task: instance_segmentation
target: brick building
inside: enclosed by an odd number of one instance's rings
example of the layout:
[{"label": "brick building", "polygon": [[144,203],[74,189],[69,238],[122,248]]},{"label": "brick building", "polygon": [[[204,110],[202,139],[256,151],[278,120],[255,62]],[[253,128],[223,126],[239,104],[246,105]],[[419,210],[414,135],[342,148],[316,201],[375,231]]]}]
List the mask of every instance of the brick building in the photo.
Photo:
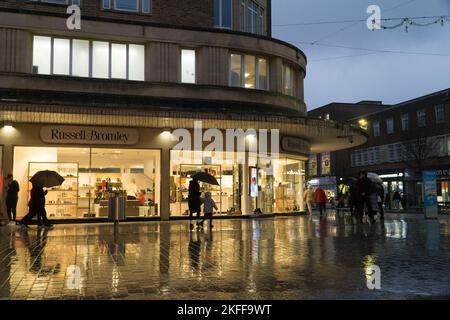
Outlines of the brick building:
[{"label": "brick building", "polygon": [[[50,218],[58,220],[106,219],[108,200],[112,193],[121,194],[125,199],[127,217],[141,219],[152,218],[166,220],[187,214],[187,188],[193,173],[205,170],[218,178],[219,186],[202,185],[202,191],[211,191],[219,207],[219,215],[249,214],[259,207],[265,214],[303,211],[304,166],[310,152],[320,152],[349,147],[352,143],[341,137],[353,135],[355,144],[365,143],[366,134],[358,128],[306,117],[303,88],[307,60],[303,52],[296,47],[271,37],[271,2],[267,0],[46,0],[25,1],[8,0],[0,2],[0,167],[4,174],[12,172],[20,184],[18,218],[26,214],[30,175],[41,169],[51,169],[60,172],[67,180],[64,185],[49,192],[47,205]],[[190,149],[182,159],[174,149],[178,142],[178,128],[185,134],[224,135],[229,130],[245,129],[246,149],[242,162],[235,161],[238,149],[213,153],[204,150],[213,137],[188,144]],[[255,159],[250,157],[250,145],[255,145],[260,137],[247,129],[267,134],[267,158]],[[68,6],[73,4],[81,7],[81,30],[67,28]]]},{"label": "brick building", "polygon": [[[318,182],[322,179],[335,181],[335,187],[343,177],[356,176],[361,169],[377,173],[382,177],[391,197],[396,190],[407,195],[408,206],[420,206],[422,201],[421,176],[423,170],[436,170],[438,178],[437,185],[439,202],[447,205],[450,201],[449,190],[450,166],[450,89],[441,91],[393,105],[384,105],[380,102],[373,102],[369,105],[335,103],[318,108],[307,113],[310,117],[344,121],[350,124],[364,128],[369,136],[366,144],[349,149],[329,154],[311,155],[309,170],[310,178],[315,178]],[[325,165],[325,172],[321,171],[324,165],[317,172],[311,164],[323,162],[323,157],[330,159],[329,170]],[[392,199],[388,199],[388,205],[392,207]]]}]

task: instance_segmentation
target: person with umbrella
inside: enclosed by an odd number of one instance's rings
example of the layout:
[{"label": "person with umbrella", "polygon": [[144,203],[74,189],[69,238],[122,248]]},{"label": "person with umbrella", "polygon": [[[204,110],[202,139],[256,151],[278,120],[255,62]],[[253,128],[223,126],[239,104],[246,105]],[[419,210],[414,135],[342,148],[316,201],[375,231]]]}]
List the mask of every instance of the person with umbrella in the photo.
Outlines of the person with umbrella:
[{"label": "person with umbrella", "polygon": [[[201,201],[200,197],[201,195],[199,181],[197,177],[193,177],[193,179],[189,182],[188,195],[189,218],[190,222],[190,228],[191,232],[194,228],[194,224],[193,226],[192,219],[195,212],[197,215],[197,221],[200,217],[201,209]],[[197,226],[199,226],[199,222],[197,222]]]},{"label": "person with umbrella", "polygon": [[27,228],[33,218],[37,215],[38,221],[38,226],[42,226],[41,219],[45,228],[51,228],[53,227],[49,222],[47,218],[45,207],[45,197],[48,191],[44,191],[43,187],[39,185],[33,184],[33,186],[30,193],[29,210],[28,214],[20,221],[20,225]]},{"label": "person with umbrella", "polygon": [[37,172],[30,180],[33,186],[30,194],[29,209],[29,213],[21,220],[20,225],[26,228],[36,214],[38,218],[38,226],[41,226],[41,219],[45,228],[53,228],[53,225],[50,224],[46,214],[45,205],[45,197],[48,191],[44,191],[44,187],[48,188],[52,187],[59,186],[64,182],[64,178],[60,176],[57,172],[45,170]]},{"label": "person with umbrella", "polygon": [[371,223],[375,222],[373,211],[370,199],[370,195],[372,190],[372,181],[369,179],[366,171],[360,171],[359,179],[356,184],[357,208],[357,212],[359,221],[361,224],[363,220],[364,212],[365,208],[367,208],[368,215]]},{"label": "person with umbrella", "polygon": [[[188,195],[188,200],[190,223],[190,230],[194,230],[194,226],[192,222],[193,213],[197,213],[197,221],[200,217],[201,207],[202,202],[200,197],[201,195],[199,181],[213,185],[220,185],[215,177],[210,174],[206,172],[198,172],[193,175],[192,179],[189,184]],[[197,222],[197,227],[200,227],[202,225],[201,222]]]}]

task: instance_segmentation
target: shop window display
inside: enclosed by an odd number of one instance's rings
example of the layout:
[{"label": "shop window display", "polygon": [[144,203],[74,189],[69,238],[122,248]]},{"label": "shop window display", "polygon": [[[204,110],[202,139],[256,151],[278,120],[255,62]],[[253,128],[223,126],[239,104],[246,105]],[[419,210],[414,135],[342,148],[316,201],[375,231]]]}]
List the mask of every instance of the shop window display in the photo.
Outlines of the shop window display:
[{"label": "shop window display", "polygon": [[21,193],[19,197],[18,213],[23,216],[27,212],[28,186],[29,177],[35,172],[41,170],[54,170],[60,173],[66,179],[62,186],[49,190],[46,200],[46,205],[49,218],[61,219],[94,218],[104,218],[108,216],[107,203],[111,192],[120,193],[126,198],[126,217],[143,217],[159,215],[160,181],[160,151],[148,150],[92,148],[21,147],[14,147],[14,173],[21,185]]}]

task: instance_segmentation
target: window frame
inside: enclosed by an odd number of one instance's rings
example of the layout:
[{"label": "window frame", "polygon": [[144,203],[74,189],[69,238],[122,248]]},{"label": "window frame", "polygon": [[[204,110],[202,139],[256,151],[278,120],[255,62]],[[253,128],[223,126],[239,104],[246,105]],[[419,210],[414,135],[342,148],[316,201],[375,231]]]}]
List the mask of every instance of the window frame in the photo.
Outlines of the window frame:
[{"label": "window frame", "polygon": [[[435,120],[436,124],[441,124],[445,123],[445,105],[443,104],[437,104],[439,105],[435,105],[434,110],[435,108]],[[440,114],[442,115],[442,119],[438,118],[438,114]],[[438,109],[440,109],[441,113],[438,113]]]},{"label": "window frame", "polygon": [[63,6],[72,5],[77,5],[81,7],[81,0],[63,0],[64,2],[63,4],[61,1],[55,0],[29,0],[27,1],[33,2],[37,2],[42,4],[59,5]]},{"label": "window frame", "polygon": [[[241,0],[242,16],[242,28],[243,32],[245,32],[259,35],[263,35],[265,34],[264,30],[264,26],[265,8],[255,1],[253,0]],[[254,30],[250,30],[250,24],[248,20],[249,18],[249,12],[250,8],[256,17],[255,23]],[[254,8],[251,8],[253,4]]]},{"label": "window frame", "polygon": [[[380,123],[379,121],[375,121],[372,126],[373,132],[373,136],[375,137],[379,137],[381,134],[381,130]],[[374,129],[377,128],[377,130]]]},{"label": "window frame", "polygon": [[[188,47],[180,47],[179,59],[180,65],[179,79],[179,83],[184,84],[197,84],[198,82],[198,51],[196,48]],[[195,77],[194,82],[184,82],[182,81],[183,77],[183,52],[184,50],[189,51],[194,51],[195,55],[194,54],[195,60]]]},{"label": "window frame", "polygon": [[[427,126],[426,111],[425,109],[420,109],[416,111],[417,122],[417,126],[421,128]],[[419,117],[419,113],[422,113],[423,111],[423,124],[421,121],[422,117]]]},{"label": "window frame", "polygon": [[[282,93],[289,96],[294,97],[296,97],[296,93],[295,91],[297,78],[296,75],[296,70],[290,64],[283,62],[282,67]],[[286,88],[286,74],[285,70],[288,69],[290,69],[292,78],[290,79],[292,86],[292,94],[288,93],[285,88]]]},{"label": "window frame", "polygon": [[[401,123],[402,131],[405,131],[409,130],[409,113],[404,113],[402,114],[401,115]],[[406,122],[406,126],[405,124]]]},{"label": "window frame", "polygon": [[[390,117],[386,119],[386,132],[388,135],[396,133],[395,132],[395,124],[394,117]],[[391,123],[391,128],[390,126]]]},{"label": "window frame", "polygon": [[[62,76],[78,78],[106,79],[115,80],[137,81],[141,82],[146,81],[145,76],[145,68],[147,63],[145,57],[146,49],[145,44],[116,41],[98,40],[89,39],[52,36],[37,34],[33,34],[33,37],[43,37],[50,38],[50,74],[42,73],[36,73],[41,75],[58,76]],[[89,41],[89,67],[88,76],[79,76],[73,74],[73,41],[76,40]],[[93,42],[106,42],[108,45],[109,62],[108,60],[108,77],[104,78],[96,77],[93,76]],[[54,39],[60,39],[69,40],[70,44],[69,55],[69,74],[54,74]],[[129,49],[130,45],[143,46],[144,52],[144,78],[141,80],[130,80],[129,67],[130,62],[129,57]],[[126,78],[112,78],[112,61],[111,57],[113,44],[126,45]],[[33,40],[32,55],[34,55],[34,42]]]},{"label": "window frame", "polygon": [[[234,8],[233,0],[229,0],[230,2],[230,15],[231,13],[230,20],[230,27],[224,27],[223,24],[223,11],[222,13],[223,5],[223,1],[225,1],[226,0],[217,0],[218,1],[219,1],[219,25],[215,25],[214,27],[216,28],[229,30],[233,30],[234,18],[233,10]],[[214,6],[216,2],[216,0],[215,0],[214,2]]]},{"label": "window frame", "polygon": [[[229,82],[228,86],[235,88],[241,88],[249,90],[255,90],[270,91],[270,83],[269,79],[270,71],[270,61],[268,57],[256,54],[246,53],[240,53],[231,51],[229,54]],[[245,88],[245,56],[253,56],[255,60],[255,88]],[[240,78],[241,81],[240,86],[232,86],[232,76],[231,61],[232,55],[240,56],[240,63],[241,71],[240,69],[241,74]],[[267,87],[265,88],[261,88],[259,76],[259,60],[263,58],[266,62],[266,73],[267,81],[266,79]]]},{"label": "window frame", "polygon": [[[108,7],[105,7],[105,0],[102,0],[101,8],[105,11],[113,11],[117,12],[130,13],[147,15],[152,13],[152,0],[135,0],[137,7],[136,5],[137,10],[123,9],[117,8],[117,0],[106,0],[108,3]],[[148,1],[148,5],[149,9],[148,11],[144,11],[144,1]]]}]

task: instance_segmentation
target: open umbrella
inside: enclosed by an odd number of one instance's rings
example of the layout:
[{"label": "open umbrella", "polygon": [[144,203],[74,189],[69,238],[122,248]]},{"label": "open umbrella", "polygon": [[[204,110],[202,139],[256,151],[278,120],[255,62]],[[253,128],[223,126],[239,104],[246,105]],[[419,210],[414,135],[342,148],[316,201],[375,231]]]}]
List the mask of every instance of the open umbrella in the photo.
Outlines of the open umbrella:
[{"label": "open umbrella", "polygon": [[198,173],[194,174],[192,178],[194,178],[205,183],[207,183],[213,185],[219,185],[219,184],[216,178],[210,174],[205,172],[196,172]]},{"label": "open umbrella", "polygon": [[48,188],[56,186],[60,186],[64,181],[64,178],[56,172],[55,171],[43,170],[45,171],[40,171],[33,175],[33,176],[30,180],[33,184],[39,186]]},{"label": "open umbrella", "polygon": [[368,174],[367,172],[367,177],[374,183],[380,183],[382,184],[383,182],[381,178],[376,173],[370,172]]}]

